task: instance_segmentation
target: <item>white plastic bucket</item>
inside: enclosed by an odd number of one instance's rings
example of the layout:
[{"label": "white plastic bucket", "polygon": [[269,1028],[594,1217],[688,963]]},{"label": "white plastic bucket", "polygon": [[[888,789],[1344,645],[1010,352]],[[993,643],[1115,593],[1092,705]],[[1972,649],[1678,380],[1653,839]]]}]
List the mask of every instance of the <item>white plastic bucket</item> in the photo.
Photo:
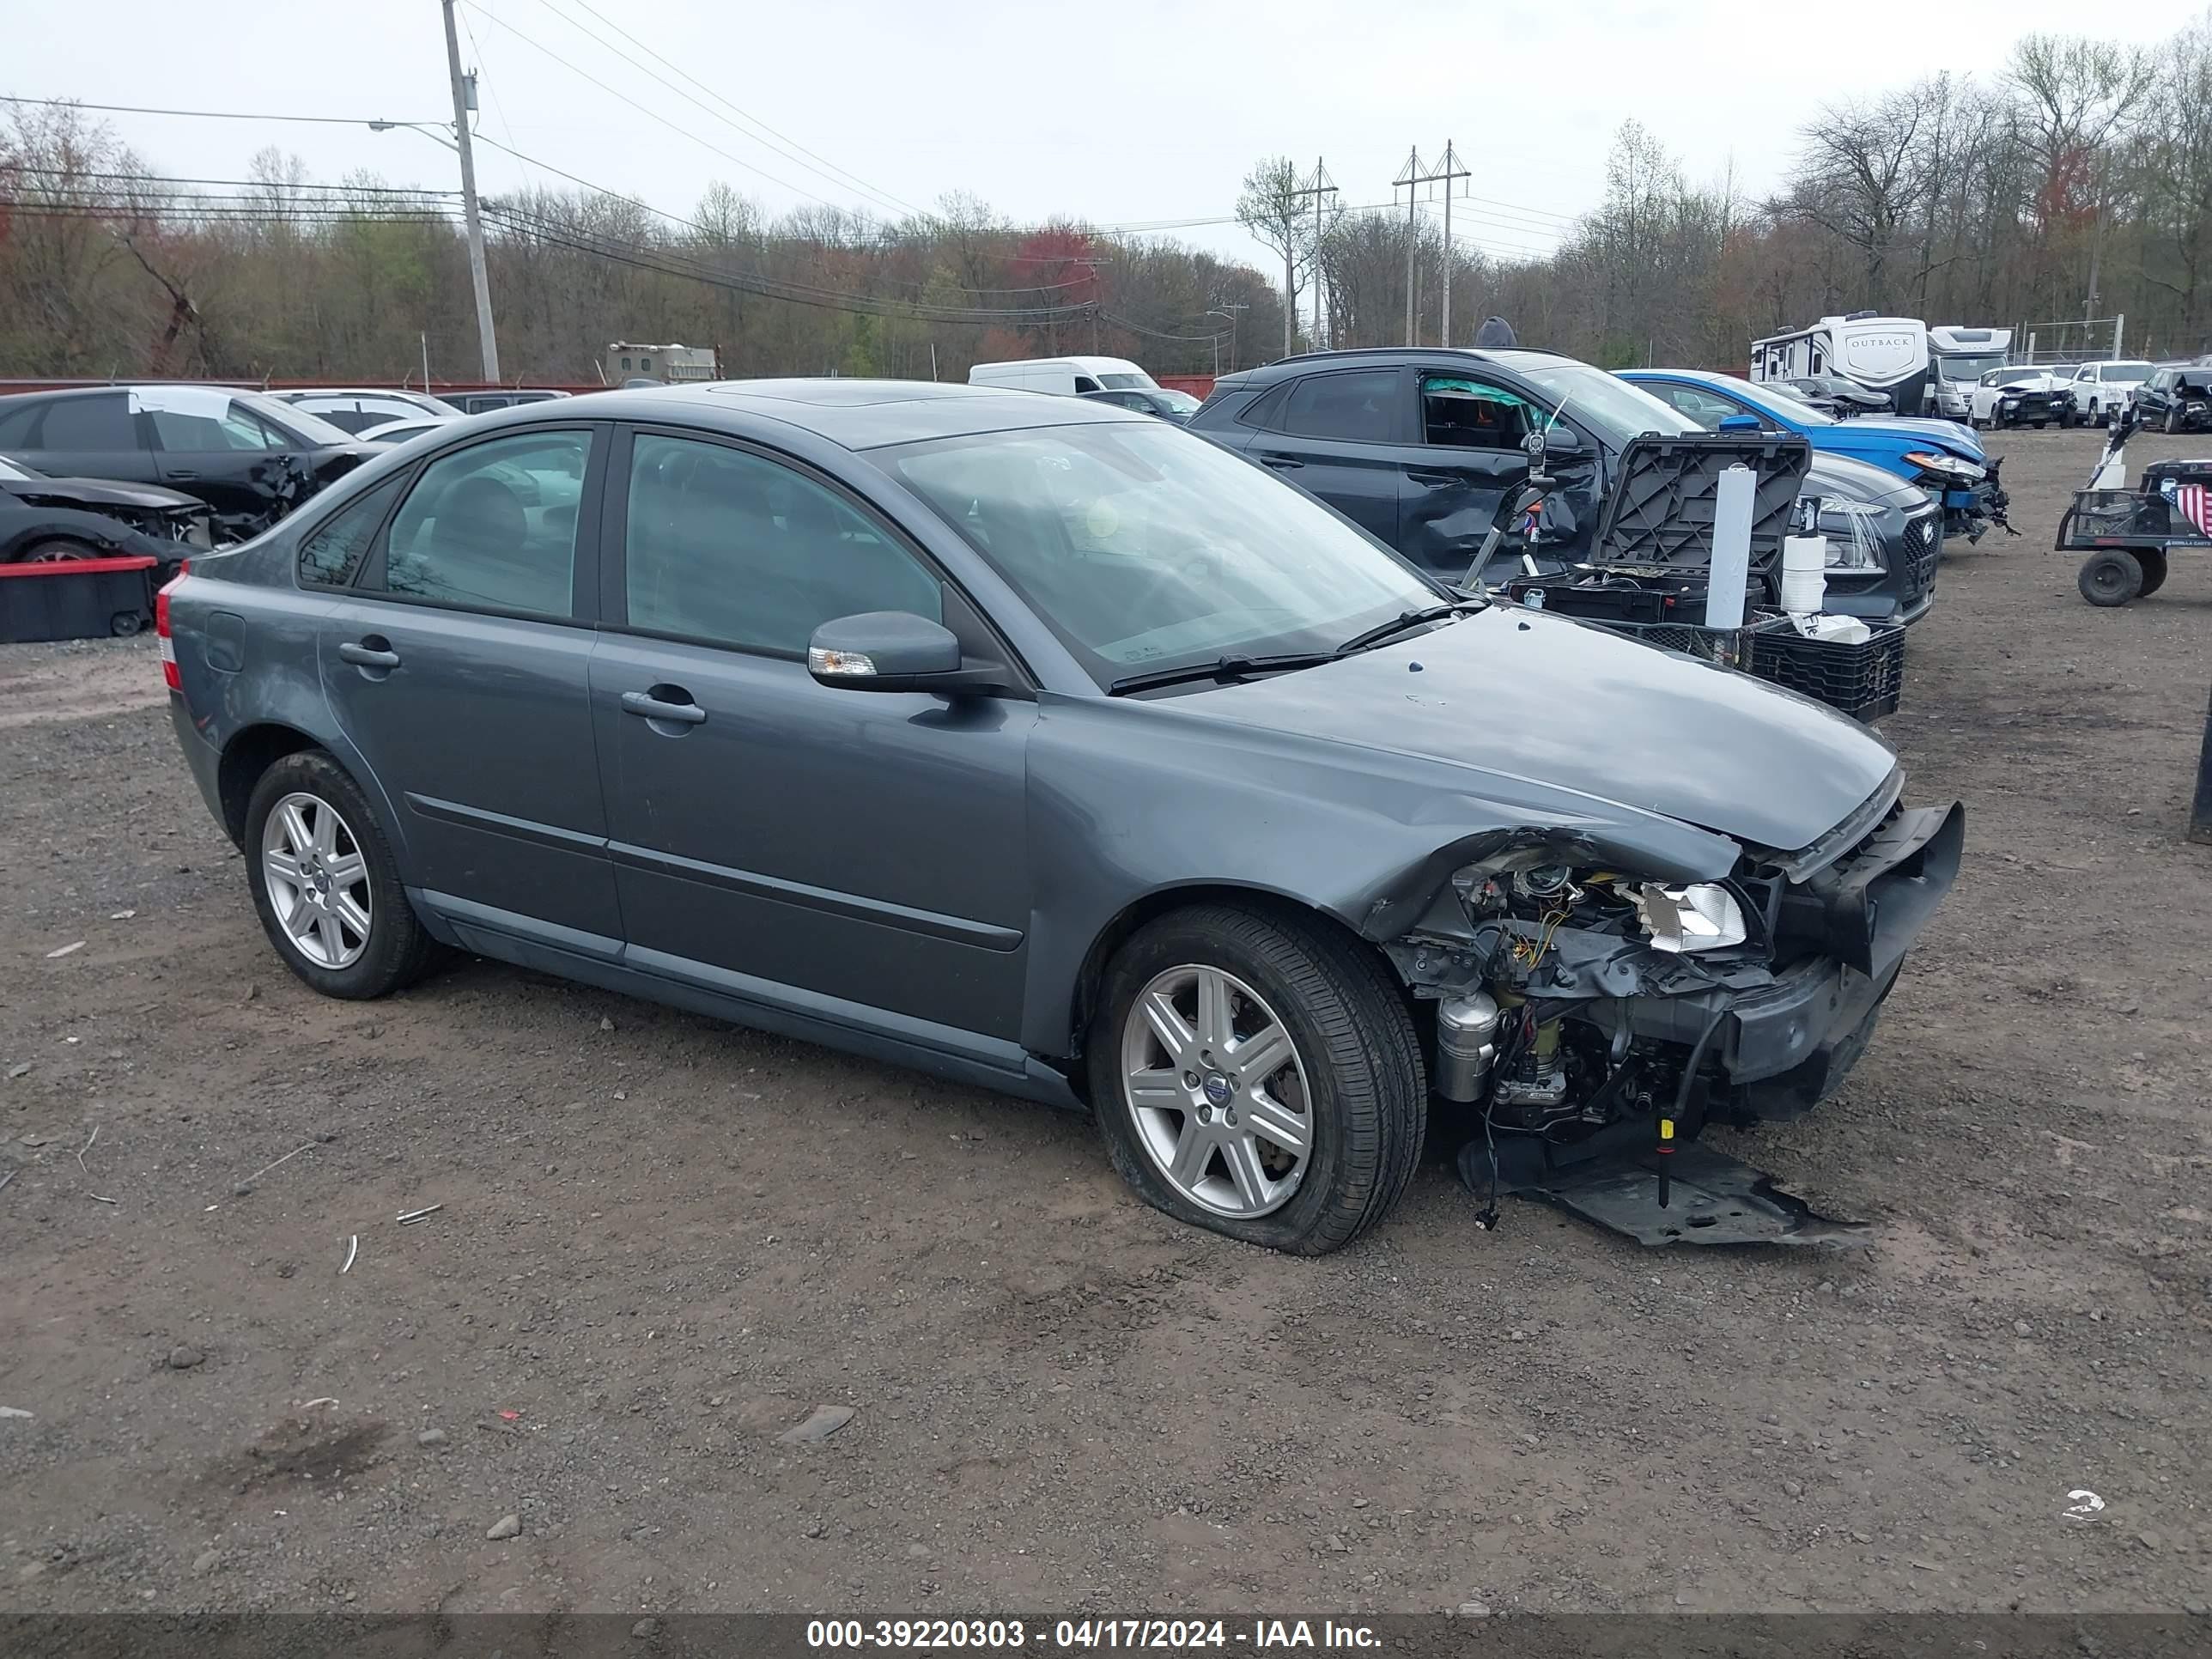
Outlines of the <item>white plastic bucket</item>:
[{"label": "white plastic bucket", "polygon": [[1827,554],[1826,539],[1823,535],[1787,537],[1784,539],[1780,584],[1780,604],[1784,610],[1795,613],[1818,613],[1825,603],[1825,569]]}]

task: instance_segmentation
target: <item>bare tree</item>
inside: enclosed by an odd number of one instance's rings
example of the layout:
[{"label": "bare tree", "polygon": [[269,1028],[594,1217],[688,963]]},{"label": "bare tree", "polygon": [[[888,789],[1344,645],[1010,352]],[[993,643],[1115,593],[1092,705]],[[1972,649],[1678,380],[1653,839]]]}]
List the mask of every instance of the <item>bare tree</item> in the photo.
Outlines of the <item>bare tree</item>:
[{"label": "bare tree", "polygon": [[1314,252],[1312,218],[1305,205],[1295,167],[1288,157],[1278,156],[1261,160],[1246,176],[1236,209],[1237,220],[1254,237],[1284,260],[1283,316],[1285,356],[1294,353],[1299,268],[1310,263]]}]

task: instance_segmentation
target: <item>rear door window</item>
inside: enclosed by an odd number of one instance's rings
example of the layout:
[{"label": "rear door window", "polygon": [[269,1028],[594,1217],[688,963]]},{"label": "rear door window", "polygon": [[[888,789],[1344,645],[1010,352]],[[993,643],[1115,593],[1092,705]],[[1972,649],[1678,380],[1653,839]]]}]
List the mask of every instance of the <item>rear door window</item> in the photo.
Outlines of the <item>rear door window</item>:
[{"label": "rear door window", "polygon": [[444,455],[427,466],[394,516],[384,558],[383,588],[392,594],[464,608],[565,617],[572,615],[579,510],[592,439],[586,430],[530,431]]},{"label": "rear door window", "polygon": [[47,451],[105,452],[136,451],[141,447],[125,392],[90,397],[60,398],[49,405],[38,447]]},{"label": "rear door window", "polygon": [[1316,374],[1302,380],[1291,391],[1279,428],[1296,435],[1373,443],[1390,443],[1396,440],[1395,402],[1400,385],[1399,372],[1395,368]]}]

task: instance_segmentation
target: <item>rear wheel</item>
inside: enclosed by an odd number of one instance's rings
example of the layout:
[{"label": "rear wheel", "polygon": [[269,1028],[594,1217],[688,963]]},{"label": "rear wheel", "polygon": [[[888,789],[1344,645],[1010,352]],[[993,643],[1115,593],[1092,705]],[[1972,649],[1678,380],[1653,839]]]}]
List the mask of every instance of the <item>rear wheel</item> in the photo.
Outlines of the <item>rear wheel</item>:
[{"label": "rear wheel", "polygon": [[2168,572],[2168,556],[2163,551],[2145,550],[2137,552],[2135,556],[2143,574],[2138,597],[2147,597],[2154,593],[2163,585]]},{"label": "rear wheel", "polygon": [[261,776],[248,804],[245,842],[252,893],[266,933],[286,964],[302,981],[325,995],[351,1000],[379,998],[413,981],[434,961],[437,947],[416,919],[402,888],[397,865],[358,786],[329,755],[311,749],[281,757]]},{"label": "rear wheel", "polygon": [[20,555],[15,563],[50,563],[89,560],[102,556],[99,550],[86,543],[70,538],[54,538],[33,544]]},{"label": "rear wheel", "polygon": [[1145,1200],[1177,1218],[1267,1248],[1316,1255],[1339,1248],[1381,1219],[1398,1201],[1417,1164],[1425,1127],[1426,1078],[1406,1000],[1381,963],[1356,943],[1292,912],[1209,905],[1172,914],[1147,925],[1126,944],[1111,963],[1088,1048],[1092,1101],[1115,1167]]},{"label": "rear wheel", "polygon": [[2146,577],[2144,568],[2133,555],[2121,550],[2106,550],[2093,555],[2081,567],[2076,584],[2083,598],[2093,605],[2107,608],[2124,605],[2143,592]]}]

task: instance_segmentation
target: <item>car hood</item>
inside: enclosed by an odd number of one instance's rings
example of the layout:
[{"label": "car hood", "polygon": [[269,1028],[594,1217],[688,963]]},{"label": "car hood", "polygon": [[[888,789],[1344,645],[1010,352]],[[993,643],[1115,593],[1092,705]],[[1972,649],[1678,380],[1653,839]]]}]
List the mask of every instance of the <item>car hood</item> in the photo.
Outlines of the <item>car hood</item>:
[{"label": "car hood", "polygon": [[149,511],[204,513],[206,505],[197,497],[160,487],[90,478],[41,477],[29,479],[0,478],[0,489],[21,500],[49,505],[82,507],[94,511],[103,507],[121,507]]},{"label": "car hood", "polygon": [[1958,455],[1980,464],[1986,460],[1984,447],[1968,429],[1954,421],[1876,415],[1855,418],[1849,425],[1864,433],[1879,433],[1911,441],[1917,445],[1923,442],[1948,453]]},{"label": "car hood", "polygon": [[1277,732],[1425,758],[1452,769],[1488,775],[1480,783],[1454,778],[1451,786],[1511,800],[1516,784],[1571,793],[1786,852],[1806,848],[1869,799],[1897,765],[1894,751],[1874,732],[1820,705],[1748,677],[1572,621],[1513,606],[1495,606],[1422,635],[1309,670],[1196,693],[1175,700],[1192,712]]},{"label": "car hood", "polygon": [[1829,496],[1891,505],[1909,510],[1926,500],[1925,492],[1903,480],[1894,472],[1849,456],[1815,450],[1800,495]]}]

